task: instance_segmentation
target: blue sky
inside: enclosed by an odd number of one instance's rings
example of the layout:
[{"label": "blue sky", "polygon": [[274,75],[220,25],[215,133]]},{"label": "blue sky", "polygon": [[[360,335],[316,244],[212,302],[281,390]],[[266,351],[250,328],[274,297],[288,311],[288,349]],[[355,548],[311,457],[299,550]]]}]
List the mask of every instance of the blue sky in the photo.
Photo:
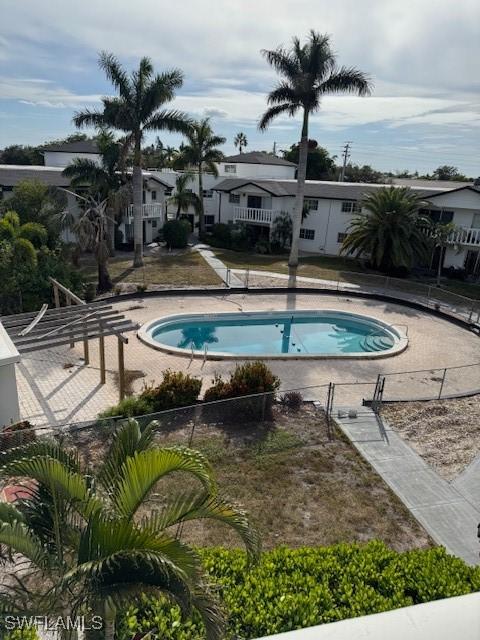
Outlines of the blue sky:
[{"label": "blue sky", "polygon": [[[292,35],[305,36],[311,28],[331,34],[340,64],[353,65],[370,74],[376,86],[370,98],[339,96],[325,98],[321,111],[312,118],[310,136],[338,156],[345,141],[352,141],[352,161],[386,170],[406,169],[431,172],[438,164],[454,164],[471,177],[480,175],[480,78],[477,65],[480,58],[480,5],[477,0],[338,0],[334,3],[329,0],[183,0],[180,4],[157,0],[84,0],[80,2],[52,0],[40,4],[37,0],[0,0],[0,148],[10,144],[39,144],[47,140],[65,136],[73,131],[72,114],[80,108],[97,106],[99,97],[112,91],[97,65],[97,52],[103,49],[114,52],[126,66],[133,67],[143,54],[151,57],[157,70],[178,67],[184,71],[185,82],[174,103],[194,116],[210,115],[216,131],[228,138],[223,151],[233,153],[233,137],[238,130],[246,132],[250,149],[286,148],[299,139],[299,121],[282,119],[263,134],[255,126],[265,105],[265,96],[276,80],[260,54],[261,49],[289,43]],[[179,144],[179,137],[163,135],[164,144]]]}]

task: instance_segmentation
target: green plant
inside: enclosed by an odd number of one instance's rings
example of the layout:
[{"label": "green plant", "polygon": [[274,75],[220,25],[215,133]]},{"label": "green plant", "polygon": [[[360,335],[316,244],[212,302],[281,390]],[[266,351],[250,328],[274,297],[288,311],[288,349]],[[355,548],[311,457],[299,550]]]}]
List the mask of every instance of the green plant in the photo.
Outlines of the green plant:
[{"label": "green plant", "polygon": [[267,239],[260,238],[256,243],[254,247],[254,252],[260,254],[266,254],[270,253],[270,244]]},{"label": "green plant", "polygon": [[125,417],[134,417],[153,413],[155,410],[152,403],[148,398],[131,396],[127,396],[117,404],[105,410],[98,415],[99,418],[118,417],[118,416]]},{"label": "green plant", "polygon": [[189,222],[183,219],[171,220],[166,222],[163,226],[163,236],[168,248],[184,248],[188,245],[188,240],[191,230]]},{"label": "green plant", "polygon": [[[0,453],[0,479],[26,480],[32,488],[31,497],[16,504],[0,503],[0,548],[7,557],[15,555],[28,571],[28,585],[22,579],[2,585],[1,602],[2,610],[44,611],[53,617],[95,613],[103,617],[105,640],[113,639],[116,612],[139,600],[143,592],[166,596],[180,605],[185,618],[195,612],[205,625],[207,637],[213,640],[223,637],[223,617],[217,601],[205,581],[205,573],[198,553],[177,536],[183,522],[205,519],[231,527],[241,538],[252,561],[259,556],[259,539],[244,513],[221,497],[210,465],[201,453],[185,447],[159,448],[154,441],[156,422],[142,427],[134,420],[128,420],[116,432],[99,468],[81,463],[78,452],[67,449],[53,440],[41,440]],[[156,510],[142,509],[158,490],[158,482],[172,475],[187,475],[191,482],[188,491],[173,492],[175,485],[160,499]]]},{"label": "green plant", "polygon": [[[340,544],[328,547],[290,549],[283,547],[264,553],[259,564],[249,570],[243,552],[220,549],[208,549],[201,552],[204,565],[211,580],[218,585],[228,614],[227,639],[239,638],[250,639],[359,616],[372,614],[443,598],[466,594],[480,589],[480,568],[468,566],[461,560],[447,554],[443,548],[398,553],[386,547],[382,542],[373,541],[365,545],[353,544]],[[119,640],[128,640],[136,633],[154,630],[150,640],[198,640],[204,637],[200,619],[194,618],[182,623],[180,609],[163,598],[158,599],[144,596],[140,603],[128,608],[118,624]]]},{"label": "green plant", "polygon": [[216,223],[212,229],[212,235],[218,242],[223,244],[227,249],[231,244],[231,234],[232,226],[227,224],[221,223]]},{"label": "green plant", "polygon": [[292,234],[292,221],[291,217],[288,213],[283,211],[275,218],[271,233],[271,239],[272,245],[279,248],[282,252],[291,242]]},{"label": "green plant", "polygon": [[303,403],[303,397],[301,393],[296,391],[289,391],[282,395],[280,399],[281,404],[288,408],[296,411],[300,409]]},{"label": "green plant", "polygon": [[176,372],[169,370],[163,371],[163,381],[157,386],[149,386],[145,388],[140,397],[152,405],[154,411],[161,411],[194,405],[197,402],[201,387],[201,380],[182,372]]},{"label": "green plant", "polygon": [[36,438],[34,428],[30,422],[25,420],[3,427],[0,432],[0,451],[5,451],[8,449],[19,446],[34,441]]},{"label": "green plant", "polygon": [[85,285],[84,292],[84,298],[86,302],[91,302],[95,299],[96,293],[96,287],[95,283],[91,282],[90,282]]},{"label": "green plant", "polygon": [[228,381],[224,381],[221,376],[216,376],[212,382],[212,386],[206,390],[204,397],[205,401],[212,401],[241,396],[266,393],[274,393],[280,387],[280,381],[262,361],[255,361],[236,366]]}]

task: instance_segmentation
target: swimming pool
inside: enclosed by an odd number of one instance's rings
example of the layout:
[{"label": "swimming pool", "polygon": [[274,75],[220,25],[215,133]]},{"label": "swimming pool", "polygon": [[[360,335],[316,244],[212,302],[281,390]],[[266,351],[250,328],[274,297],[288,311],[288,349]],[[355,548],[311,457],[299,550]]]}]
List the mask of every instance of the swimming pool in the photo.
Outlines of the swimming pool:
[{"label": "swimming pool", "polygon": [[401,352],[407,347],[408,339],[400,329],[372,317],[335,310],[290,311],[202,314],[183,314],[157,319],[144,325],[138,332],[138,337],[152,347],[169,352],[220,359],[231,358],[247,359],[258,358],[346,358],[360,358],[385,357]]}]

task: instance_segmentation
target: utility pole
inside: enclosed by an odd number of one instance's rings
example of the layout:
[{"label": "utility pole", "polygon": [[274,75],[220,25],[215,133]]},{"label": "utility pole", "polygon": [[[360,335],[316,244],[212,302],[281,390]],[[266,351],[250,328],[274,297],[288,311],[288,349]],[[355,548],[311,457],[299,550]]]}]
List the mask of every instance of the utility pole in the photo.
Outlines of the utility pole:
[{"label": "utility pole", "polygon": [[273,155],[276,156],[276,145],[277,145],[276,141],[274,141],[273,146]]},{"label": "utility pole", "polygon": [[352,142],[351,141],[347,141],[344,146],[342,154],[343,158],[343,163],[339,179],[340,182],[343,182],[345,178],[345,173],[347,162],[350,157],[350,150]]}]

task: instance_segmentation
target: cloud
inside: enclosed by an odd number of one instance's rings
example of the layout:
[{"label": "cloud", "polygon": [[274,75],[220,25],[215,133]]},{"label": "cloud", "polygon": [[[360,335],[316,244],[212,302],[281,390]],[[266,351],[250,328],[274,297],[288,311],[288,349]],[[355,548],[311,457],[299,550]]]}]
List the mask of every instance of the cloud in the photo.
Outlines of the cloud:
[{"label": "cloud", "polygon": [[47,79],[31,78],[16,78],[0,76],[0,95],[2,100],[14,100],[26,105],[38,107],[53,108],[81,108],[86,104],[99,103],[100,99],[100,95],[96,94],[77,94],[69,90],[58,86],[52,81]]},{"label": "cloud", "polygon": [[206,107],[203,109],[203,113],[206,117],[217,118],[223,119],[228,117],[228,112],[224,110],[213,107]]}]

